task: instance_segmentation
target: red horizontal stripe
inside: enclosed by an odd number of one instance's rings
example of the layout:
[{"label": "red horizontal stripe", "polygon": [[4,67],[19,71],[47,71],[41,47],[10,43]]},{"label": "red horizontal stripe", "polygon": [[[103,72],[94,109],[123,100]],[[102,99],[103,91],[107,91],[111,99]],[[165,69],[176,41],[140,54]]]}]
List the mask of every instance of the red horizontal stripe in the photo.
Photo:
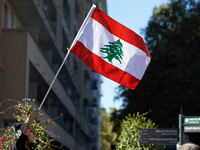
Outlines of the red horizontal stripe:
[{"label": "red horizontal stripe", "polygon": [[101,24],[110,32],[114,35],[125,41],[130,44],[133,45],[142,50],[147,54],[147,56],[151,57],[147,47],[142,38],[137,34],[131,30],[113,19],[106,14],[97,7],[96,7],[91,17],[95,20]]},{"label": "red horizontal stripe", "polygon": [[92,69],[104,76],[126,87],[131,89],[135,89],[135,88],[138,84],[141,81],[128,73],[123,71],[108,63],[101,58],[97,55],[93,53],[84,46],[81,42],[77,41],[75,45],[72,47],[71,52],[76,55],[86,64]]}]

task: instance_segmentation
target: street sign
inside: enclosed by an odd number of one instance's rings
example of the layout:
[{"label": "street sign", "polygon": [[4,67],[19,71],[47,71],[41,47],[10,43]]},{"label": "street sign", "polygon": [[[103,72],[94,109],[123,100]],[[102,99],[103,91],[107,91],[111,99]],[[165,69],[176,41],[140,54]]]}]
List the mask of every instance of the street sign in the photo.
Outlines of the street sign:
[{"label": "street sign", "polygon": [[184,120],[184,125],[200,125],[200,117],[185,117]]},{"label": "street sign", "polygon": [[156,137],[161,136],[178,136],[178,129],[168,129],[162,128],[164,129],[141,129],[140,131],[140,135],[143,136],[156,136],[154,137],[158,136]]},{"label": "street sign", "polygon": [[179,113],[179,145],[182,145],[185,140],[188,141],[189,141],[189,138],[184,140],[183,132],[184,133],[200,133],[200,116],[185,116],[181,113],[180,115]]},{"label": "street sign", "polygon": [[140,144],[150,144],[167,145],[176,145],[178,140],[177,141],[178,137],[178,129],[159,128],[157,129],[140,129],[140,136],[141,134],[140,140]]},{"label": "street sign", "polygon": [[187,133],[195,133],[200,132],[200,126],[196,125],[185,125],[184,128],[184,132]]},{"label": "street sign", "polygon": [[178,140],[177,141],[177,137],[172,138],[170,137],[164,137],[166,138],[158,137],[141,137],[140,140],[140,144],[154,144],[163,145],[167,145],[171,144],[172,145],[176,145]]}]

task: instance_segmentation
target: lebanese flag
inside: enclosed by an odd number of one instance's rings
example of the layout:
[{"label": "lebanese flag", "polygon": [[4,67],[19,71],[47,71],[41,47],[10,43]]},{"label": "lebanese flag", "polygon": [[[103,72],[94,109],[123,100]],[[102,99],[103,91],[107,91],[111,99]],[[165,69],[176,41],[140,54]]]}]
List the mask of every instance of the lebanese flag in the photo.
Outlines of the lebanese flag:
[{"label": "lebanese flag", "polygon": [[150,62],[151,57],[146,45],[141,37],[134,32],[111,18],[94,5],[93,5],[87,16],[84,21],[71,46],[70,51],[74,54],[78,56],[81,60],[91,68],[102,75],[130,89],[135,89],[138,84],[142,78],[145,71]]}]

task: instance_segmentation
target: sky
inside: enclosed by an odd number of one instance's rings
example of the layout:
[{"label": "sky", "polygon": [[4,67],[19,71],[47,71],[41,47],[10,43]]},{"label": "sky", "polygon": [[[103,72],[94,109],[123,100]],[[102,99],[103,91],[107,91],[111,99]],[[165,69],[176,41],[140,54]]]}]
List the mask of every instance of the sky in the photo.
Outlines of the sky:
[{"label": "sky", "polygon": [[[169,0],[107,0],[107,14],[112,18],[127,27],[135,32],[143,38],[145,36],[141,34],[141,29],[143,29],[148,26],[148,22],[153,13],[153,9],[154,7],[158,7],[162,4],[165,4],[169,2]],[[107,112],[111,109],[108,108],[114,107],[117,109],[119,109],[122,103],[121,101],[114,101],[114,96],[116,96],[116,90],[115,88],[120,85],[118,84],[113,81],[102,76],[103,83],[102,84],[102,89],[101,106],[102,108],[106,108]]]}]

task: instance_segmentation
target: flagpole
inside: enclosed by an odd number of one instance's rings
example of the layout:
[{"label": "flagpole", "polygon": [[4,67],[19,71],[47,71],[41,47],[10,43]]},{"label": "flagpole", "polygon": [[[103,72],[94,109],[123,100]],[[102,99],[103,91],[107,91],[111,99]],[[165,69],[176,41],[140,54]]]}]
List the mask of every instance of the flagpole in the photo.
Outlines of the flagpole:
[{"label": "flagpole", "polygon": [[42,106],[46,99],[46,98],[48,95],[55,81],[63,66],[65,62],[69,55],[70,51],[71,50],[67,48],[68,50],[68,51],[63,61],[58,70],[51,83],[47,92],[46,93],[46,94],[43,99],[38,109],[39,110],[40,110]]}]

